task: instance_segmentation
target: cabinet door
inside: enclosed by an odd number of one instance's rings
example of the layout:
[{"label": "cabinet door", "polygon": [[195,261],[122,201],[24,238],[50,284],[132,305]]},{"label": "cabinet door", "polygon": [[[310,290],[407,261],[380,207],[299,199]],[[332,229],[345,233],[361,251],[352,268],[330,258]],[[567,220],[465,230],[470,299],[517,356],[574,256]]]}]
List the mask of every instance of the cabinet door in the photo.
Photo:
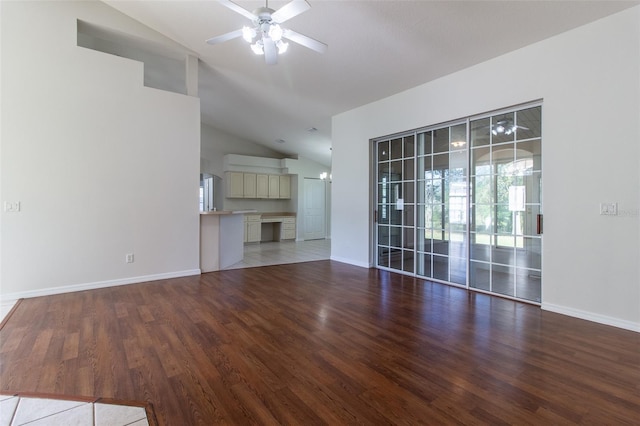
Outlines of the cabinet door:
[{"label": "cabinet door", "polygon": [[244,194],[244,180],[242,172],[227,172],[226,175],[226,198],[243,198]]},{"label": "cabinet door", "polygon": [[259,222],[247,222],[247,242],[260,242],[261,238],[261,223]]},{"label": "cabinet door", "polygon": [[257,183],[256,198],[269,198],[269,176],[265,174],[257,174]]},{"label": "cabinet door", "polygon": [[256,198],[256,184],[257,182],[256,178],[256,174],[252,173],[243,173],[243,189],[244,187],[243,194],[244,198]]},{"label": "cabinet door", "polygon": [[284,199],[290,199],[291,197],[291,179],[289,175],[283,175],[279,176],[279,198]]},{"label": "cabinet door", "polygon": [[269,198],[272,199],[276,199],[280,197],[279,193],[280,189],[279,191],[280,180],[278,175],[269,175]]},{"label": "cabinet door", "polygon": [[281,240],[288,240],[296,238],[296,219],[289,217],[285,217],[281,226]]}]

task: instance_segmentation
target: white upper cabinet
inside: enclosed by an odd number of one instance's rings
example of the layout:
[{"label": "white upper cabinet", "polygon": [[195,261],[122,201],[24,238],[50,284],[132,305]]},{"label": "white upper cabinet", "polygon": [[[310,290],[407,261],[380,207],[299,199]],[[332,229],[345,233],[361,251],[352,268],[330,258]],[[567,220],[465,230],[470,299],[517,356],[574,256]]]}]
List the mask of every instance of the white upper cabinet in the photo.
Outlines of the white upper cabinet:
[{"label": "white upper cabinet", "polygon": [[291,197],[291,179],[290,175],[283,175],[279,176],[279,198],[282,199],[290,199]]},{"label": "white upper cabinet", "polygon": [[255,173],[243,173],[243,185],[244,189],[243,198],[256,198],[257,194],[256,189],[257,191],[257,177]]},{"label": "white upper cabinet", "polygon": [[280,185],[279,176],[277,175],[269,175],[269,192],[268,197],[271,199],[276,199],[280,198]]},{"label": "white upper cabinet", "polygon": [[226,172],[226,198],[244,198],[244,173],[240,172]]},{"label": "white upper cabinet", "polygon": [[266,174],[258,174],[257,177],[257,195],[256,193],[257,198],[269,198],[269,176]]},{"label": "white upper cabinet", "polygon": [[226,172],[226,186],[227,190],[226,197],[231,198],[270,199],[291,199],[291,175],[274,175],[250,173],[238,172]]}]

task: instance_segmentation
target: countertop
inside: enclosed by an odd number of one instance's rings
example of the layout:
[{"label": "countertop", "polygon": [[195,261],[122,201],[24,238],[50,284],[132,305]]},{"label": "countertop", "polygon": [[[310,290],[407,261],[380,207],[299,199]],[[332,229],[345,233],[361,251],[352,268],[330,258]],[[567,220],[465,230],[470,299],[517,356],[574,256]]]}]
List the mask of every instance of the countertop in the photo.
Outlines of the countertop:
[{"label": "countertop", "polygon": [[297,213],[291,212],[263,212],[265,213],[257,212],[252,213],[254,214],[258,214],[265,218],[272,217],[295,217]]},{"label": "countertop", "polygon": [[237,211],[210,211],[200,212],[201,215],[224,215],[239,214],[258,213],[254,210],[241,210]]}]

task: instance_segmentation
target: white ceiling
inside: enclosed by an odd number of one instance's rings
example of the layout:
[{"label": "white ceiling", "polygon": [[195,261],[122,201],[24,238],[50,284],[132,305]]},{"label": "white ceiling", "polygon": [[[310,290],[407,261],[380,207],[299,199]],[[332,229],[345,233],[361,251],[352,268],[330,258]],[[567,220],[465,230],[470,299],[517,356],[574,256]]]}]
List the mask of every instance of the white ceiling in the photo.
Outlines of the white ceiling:
[{"label": "white ceiling", "polygon": [[[331,162],[331,116],[402,91],[636,5],[639,1],[395,1],[308,0],[312,8],[288,21],[283,26],[329,44],[328,52],[320,54],[291,42],[288,53],[280,56],[278,65],[266,65],[263,58],[253,54],[245,41],[240,38],[218,45],[207,45],[205,40],[240,28],[249,23],[247,19],[213,0],[190,1],[184,0],[110,0],[107,4],[181,44],[198,55],[201,61],[199,90],[203,122],[230,134],[262,144],[287,155],[300,155],[327,165]],[[237,0],[238,4],[249,10],[264,6],[263,2]],[[276,10],[288,1],[271,1],[268,6]],[[318,128],[317,132],[307,132],[310,127]]]}]

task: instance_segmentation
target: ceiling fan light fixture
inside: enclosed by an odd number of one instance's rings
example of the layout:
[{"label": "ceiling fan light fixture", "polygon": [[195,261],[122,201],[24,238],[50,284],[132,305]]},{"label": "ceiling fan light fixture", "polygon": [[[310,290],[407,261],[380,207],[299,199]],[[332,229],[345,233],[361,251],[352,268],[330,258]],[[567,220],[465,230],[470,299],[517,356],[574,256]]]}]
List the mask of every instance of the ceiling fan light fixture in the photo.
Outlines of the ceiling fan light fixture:
[{"label": "ceiling fan light fixture", "polygon": [[254,38],[256,37],[256,33],[255,29],[245,26],[244,26],[242,30],[243,38],[246,42],[251,43],[252,43]]},{"label": "ceiling fan light fixture", "polygon": [[513,123],[509,121],[502,121],[494,125],[491,129],[491,133],[495,136],[500,134],[511,135],[515,133],[518,127],[518,126]]},{"label": "ceiling fan light fixture", "polygon": [[262,55],[264,54],[264,50],[263,45],[261,40],[260,40],[253,44],[251,44],[251,50],[257,55]]},{"label": "ceiling fan light fixture", "polygon": [[279,24],[272,24],[271,25],[268,32],[269,37],[274,41],[277,42],[281,40],[283,36],[283,31]]},{"label": "ceiling fan light fixture", "polygon": [[278,49],[278,53],[280,54],[284,54],[288,50],[289,44],[289,43],[280,40],[276,42],[276,45]]},{"label": "ceiling fan light fixture", "polygon": [[287,51],[290,41],[320,53],[325,53],[327,49],[326,44],[294,31],[287,28],[283,28],[279,25],[312,8],[306,0],[292,0],[277,10],[270,9],[268,0],[264,1],[266,6],[255,9],[252,13],[232,0],[218,0],[219,3],[250,20],[253,26],[245,26],[240,29],[218,36],[207,39],[206,43],[213,45],[241,37],[250,45],[252,51],[257,55],[263,55],[266,64],[271,65],[277,64],[277,56]]}]

